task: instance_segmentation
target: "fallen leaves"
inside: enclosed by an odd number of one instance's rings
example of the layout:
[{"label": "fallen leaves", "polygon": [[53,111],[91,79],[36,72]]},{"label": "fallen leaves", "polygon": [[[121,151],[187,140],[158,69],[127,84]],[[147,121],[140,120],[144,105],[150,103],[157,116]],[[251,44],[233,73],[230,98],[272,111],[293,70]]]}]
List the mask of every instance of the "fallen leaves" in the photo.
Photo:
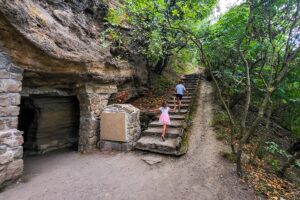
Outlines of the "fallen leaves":
[{"label": "fallen leaves", "polygon": [[277,174],[271,173],[269,172],[264,169],[259,167],[255,167],[247,164],[244,167],[245,172],[247,172],[248,176],[247,175],[248,182],[255,190],[258,193],[264,195],[267,199],[274,200],[281,200],[279,199],[291,200],[300,199],[299,193],[296,191],[300,190],[294,185],[288,181],[280,178],[275,175]]},{"label": "fallen leaves", "polygon": [[164,93],[162,96],[158,96],[153,90],[149,90],[147,94],[144,96],[134,100],[130,102],[132,105],[138,108],[142,111],[145,111],[149,109],[161,107],[162,103],[168,100],[172,91],[171,89],[166,89],[165,88]]}]

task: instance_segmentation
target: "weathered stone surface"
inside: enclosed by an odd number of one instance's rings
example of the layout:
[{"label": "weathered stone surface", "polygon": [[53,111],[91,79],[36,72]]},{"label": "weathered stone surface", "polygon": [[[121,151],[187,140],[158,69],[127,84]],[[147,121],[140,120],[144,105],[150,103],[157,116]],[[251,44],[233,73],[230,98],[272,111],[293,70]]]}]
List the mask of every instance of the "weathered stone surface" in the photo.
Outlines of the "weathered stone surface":
[{"label": "weathered stone surface", "polygon": [[11,106],[16,106],[20,104],[20,94],[16,93],[0,93],[0,106],[5,107],[3,106],[8,106],[13,105]]},{"label": "weathered stone surface", "polygon": [[0,107],[0,117],[6,116],[4,117],[11,116],[18,116],[19,114],[19,112],[20,108],[16,106],[11,106],[7,107]]},{"label": "weathered stone surface", "polygon": [[24,141],[22,136],[17,136],[13,137],[10,137],[0,138],[0,143],[8,146],[9,147],[17,147],[22,145]]},{"label": "weathered stone surface", "polygon": [[10,104],[10,102],[7,94],[0,94],[0,106],[9,106]]},{"label": "weathered stone surface", "polygon": [[0,117],[0,130],[15,129],[17,128],[18,124],[18,118],[16,117]]},{"label": "weathered stone surface", "polygon": [[20,81],[23,79],[23,75],[21,74],[14,73],[10,73],[10,78],[15,80]]},{"label": "weathered stone surface", "polygon": [[22,159],[18,159],[13,161],[8,164],[5,171],[5,174],[4,177],[1,171],[0,176],[1,177],[3,178],[0,178],[0,185],[5,181],[10,180],[14,180],[18,178],[22,175],[23,171],[23,161]]},{"label": "weathered stone surface", "polygon": [[0,79],[0,93],[7,92],[17,93],[20,92],[22,88],[21,87],[22,85],[20,81],[18,81],[10,79]]},{"label": "weathered stone surface", "polygon": [[145,156],[140,159],[144,160],[147,164],[151,165],[156,164],[162,162],[162,158],[161,157],[153,156],[149,155],[151,156],[147,155],[149,156]]},{"label": "weathered stone surface", "polygon": [[14,131],[12,130],[1,130],[0,133],[0,138],[2,138],[13,137],[14,135]]},{"label": "weathered stone surface", "polygon": [[110,94],[115,93],[119,90],[117,90],[117,86],[115,85],[103,85],[101,86],[88,84],[84,87],[86,87],[86,92],[89,93],[106,94]]},{"label": "weathered stone surface", "polygon": [[[126,149],[126,151],[133,148],[140,134],[139,109],[136,108],[129,104],[113,104],[106,107],[103,111],[101,117],[100,148],[104,148],[107,149],[111,148],[115,150]],[[109,143],[108,141],[112,141],[114,143]],[[120,144],[116,143],[120,141]]]},{"label": "weathered stone surface", "polygon": [[[129,80],[135,80],[140,84],[146,84],[147,77],[146,64],[144,59],[133,50],[124,48],[121,50],[116,47],[101,48],[101,43],[99,36],[104,28],[102,22],[110,5],[106,1],[92,0],[54,1],[50,0],[40,1],[31,0],[23,1],[10,1],[0,0],[0,25],[3,31],[0,32],[0,39],[5,49],[11,56],[13,61],[25,67],[27,71],[35,72],[33,75],[28,73],[31,77],[23,79],[33,84],[43,83],[45,85],[47,80],[38,78],[46,73],[48,77],[52,74],[61,82],[74,82],[74,78],[78,80],[83,79],[88,81],[95,80],[108,83],[112,81],[120,83]],[[74,77],[69,79],[64,79],[66,75]],[[10,72],[16,73],[17,71],[11,68]],[[118,56],[123,59],[114,59]],[[134,75],[137,79],[131,79]],[[8,64],[4,63],[0,66]]]},{"label": "weathered stone surface", "polygon": [[13,158],[16,159],[21,159],[23,156],[23,147],[21,146],[19,146],[17,147],[13,149],[12,148],[13,154]]},{"label": "weathered stone surface", "polygon": [[10,78],[10,73],[5,70],[0,70],[0,79],[5,79]]},{"label": "weathered stone surface", "polygon": [[11,151],[6,151],[5,153],[0,155],[0,165],[3,165],[12,161],[13,161],[14,156],[13,158],[13,152]]},{"label": "weathered stone surface", "polygon": [[101,140],[108,140],[115,141],[126,142],[127,141],[126,134],[126,113],[108,113],[104,112],[101,117],[101,132],[100,137],[101,135]]}]

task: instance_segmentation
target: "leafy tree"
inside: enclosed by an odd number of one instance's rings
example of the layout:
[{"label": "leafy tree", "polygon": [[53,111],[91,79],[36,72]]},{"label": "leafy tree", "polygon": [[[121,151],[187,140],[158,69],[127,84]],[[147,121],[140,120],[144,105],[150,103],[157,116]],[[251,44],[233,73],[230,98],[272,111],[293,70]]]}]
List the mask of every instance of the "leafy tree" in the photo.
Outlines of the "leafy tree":
[{"label": "leafy tree", "polygon": [[[254,134],[259,123],[266,113],[272,113],[267,111],[272,109],[272,103],[275,97],[275,93],[281,86],[287,75],[298,69],[299,63],[299,50],[300,52],[299,37],[300,34],[298,30],[299,25],[299,1],[264,1],[252,0],[232,9],[222,17],[220,21],[211,27],[209,31],[209,37],[198,42],[202,52],[205,64],[209,67],[218,89],[219,95],[228,114],[234,129],[238,129],[240,140],[237,150],[237,172],[241,177],[242,171],[241,157],[244,144],[248,142]],[[241,116],[241,120],[235,120],[230,109],[232,101],[236,103],[234,99],[242,100],[243,112]],[[246,124],[249,114],[249,108],[251,104],[258,105],[258,112],[256,118],[250,124]]]},{"label": "leafy tree", "polygon": [[136,49],[146,57],[149,63],[149,68],[151,68],[150,63],[156,63],[154,71],[160,75],[168,64],[170,56],[176,55],[190,44],[186,35],[183,31],[178,31],[181,29],[192,29],[196,30],[198,25],[203,19],[209,15],[217,0],[199,0],[201,1],[191,0],[187,1],[181,0],[157,0],[147,1],[125,0],[123,4],[121,4],[115,9],[110,9],[107,19],[111,27],[108,34],[116,35],[118,34],[110,32],[119,32],[119,29],[113,29],[112,27],[128,27],[130,31],[126,34],[124,34],[121,43],[126,44],[133,44]]}]

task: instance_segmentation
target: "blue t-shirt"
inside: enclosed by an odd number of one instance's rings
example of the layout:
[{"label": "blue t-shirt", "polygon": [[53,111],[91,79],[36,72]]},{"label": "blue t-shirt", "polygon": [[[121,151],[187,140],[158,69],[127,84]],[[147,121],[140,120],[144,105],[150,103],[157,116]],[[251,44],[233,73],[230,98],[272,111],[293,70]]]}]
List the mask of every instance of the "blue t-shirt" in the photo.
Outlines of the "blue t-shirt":
[{"label": "blue t-shirt", "polygon": [[176,94],[184,95],[183,94],[185,90],[186,90],[183,84],[180,84],[176,85]]}]

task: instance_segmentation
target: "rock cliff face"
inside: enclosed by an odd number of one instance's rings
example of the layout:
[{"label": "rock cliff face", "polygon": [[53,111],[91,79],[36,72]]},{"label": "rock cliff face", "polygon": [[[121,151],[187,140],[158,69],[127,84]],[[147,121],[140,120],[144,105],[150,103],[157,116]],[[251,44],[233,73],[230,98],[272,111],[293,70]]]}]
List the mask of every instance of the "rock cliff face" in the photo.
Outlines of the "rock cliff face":
[{"label": "rock cliff face", "polygon": [[[116,2],[111,1],[91,0],[0,0],[0,97],[7,102],[0,105],[0,186],[18,177],[22,172],[23,165],[22,156],[22,139],[20,130],[26,132],[22,127],[37,127],[29,130],[31,135],[23,138],[40,138],[46,136],[50,139],[43,139],[43,144],[39,144],[38,140],[30,141],[30,146],[34,146],[36,150],[41,147],[54,149],[57,138],[51,139],[59,132],[54,122],[48,124],[45,120],[57,115],[60,107],[55,108],[56,114],[48,109],[39,120],[37,114],[32,121],[36,124],[27,124],[27,118],[18,117],[20,105],[27,105],[20,102],[24,99],[29,102],[37,102],[43,99],[43,103],[33,108],[39,112],[46,109],[39,106],[52,104],[62,97],[66,98],[65,102],[73,98],[77,99],[79,104],[79,124],[78,149],[82,152],[94,151],[99,140],[99,121],[102,110],[108,103],[112,96],[120,90],[125,88],[129,93],[128,97],[134,96],[141,86],[146,85],[147,77],[147,72],[144,59],[128,48],[125,53],[114,47],[101,48],[99,37],[100,33],[105,29],[104,23],[108,8]],[[32,132],[32,130],[43,130],[40,125],[46,125],[56,133],[50,137],[51,133]],[[75,126],[65,130],[64,135],[69,134],[68,130],[73,130]],[[70,116],[69,121],[73,123],[74,116]],[[60,120],[66,117],[58,116]],[[17,97],[14,101],[10,97]]]},{"label": "rock cliff face", "polygon": [[[108,5],[98,0],[50,0],[42,1],[32,0],[20,1],[0,0],[0,21],[1,31],[0,38],[2,45],[12,58],[15,63],[21,66],[26,70],[31,71],[31,78],[37,79],[41,72],[45,73],[49,73],[51,77],[58,78],[56,74],[70,75],[83,81],[113,82],[120,82],[132,79],[134,75],[139,74],[138,70],[143,70],[144,63],[141,57],[131,54],[127,60],[119,60],[115,59],[116,55],[112,55],[110,47],[103,49],[100,48],[99,35],[103,29],[103,20],[107,11]],[[144,80],[143,76],[140,80]]]}]

